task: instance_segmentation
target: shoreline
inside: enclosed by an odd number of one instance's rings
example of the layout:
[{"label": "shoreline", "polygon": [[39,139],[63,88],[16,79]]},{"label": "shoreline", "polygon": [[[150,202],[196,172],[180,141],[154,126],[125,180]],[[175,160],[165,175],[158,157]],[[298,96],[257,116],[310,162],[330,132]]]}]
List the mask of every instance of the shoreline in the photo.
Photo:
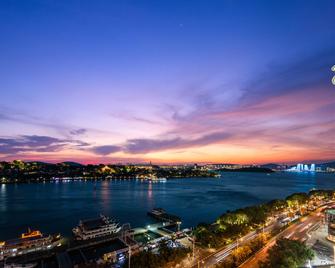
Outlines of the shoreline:
[{"label": "shoreline", "polygon": [[[60,231],[68,235],[72,225],[66,224],[61,224],[61,229],[49,228],[47,224],[48,219],[43,219],[42,214],[31,215],[27,212],[34,207],[38,211],[49,211],[50,218],[56,222],[63,214],[68,216],[72,224],[76,224],[79,218],[94,217],[101,212],[115,217],[122,222],[128,222],[130,218],[132,226],[143,226],[150,222],[145,216],[148,210],[157,207],[161,207],[173,213],[182,217],[183,228],[191,226],[196,227],[199,222],[213,223],[218,216],[227,211],[231,211],[245,207],[262,204],[275,198],[283,198],[295,192],[298,185],[303,187],[307,182],[309,186],[302,189],[306,192],[314,188],[321,189],[334,189],[335,185],[331,175],[320,174],[320,181],[325,183],[317,184],[310,180],[310,175],[297,175],[278,172],[272,175],[276,180],[269,180],[267,174],[241,173],[224,173],[222,178],[186,178],[168,179],[168,183],[159,182],[151,182],[132,179],[112,179],[98,180],[92,179],[63,182],[46,181],[22,183],[3,184],[0,188],[0,192],[4,198],[2,205],[4,218],[4,226],[12,235],[8,237],[15,237],[17,231],[13,232],[8,220],[13,218],[16,212],[19,218],[28,216],[27,222],[31,227],[35,226],[46,232],[55,232]],[[235,192],[236,183],[247,186],[243,192],[243,200],[237,199]],[[194,211],[187,209],[188,205],[183,203],[180,198],[187,200],[189,206],[193,202],[200,201]],[[272,187],[268,190],[274,194],[269,194],[256,187],[260,181],[264,181],[263,187]],[[282,190],[276,192],[273,188],[283,184],[287,185]],[[24,200],[20,207],[13,205],[17,201]],[[13,230],[22,231],[16,228],[20,224],[14,224]],[[42,221],[39,226],[38,222],[40,216]],[[88,208],[88,210],[82,209],[82,205]],[[138,202],[142,202],[141,206],[137,207]],[[129,209],[123,206],[129,204]],[[65,209],[62,213],[60,206]],[[129,218],[129,215],[137,215],[133,217]],[[193,215],[199,215],[195,219]],[[273,186],[272,181],[277,183]],[[206,212],[211,209],[210,213]]]},{"label": "shoreline", "polygon": [[[70,182],[87,182],[108,181],[116,181],[114,180],[123,181],[136,181],[157,183],[161,183],[163,181],[153,179],[153,180],[134,178],[135,177],[129,178],[130,177],[114,178],[106,178],[101,177],[97,178],[93,177],[80,178],[74,177],[61,177],[63,178],[47,179],[38,179],[22,181],[16,180],[18,181],[2,181],[0,178],[0,185],[3,184],[30,184],[37,183],[35,184],[44,183],[49,183]],[[164,179],[168,180],[189,179],[199,179],[203,178],[218,179],[221,177],[219,176],[184,176],[176,177],[178,176],[174,176],[172,177],[167,177]]]}]

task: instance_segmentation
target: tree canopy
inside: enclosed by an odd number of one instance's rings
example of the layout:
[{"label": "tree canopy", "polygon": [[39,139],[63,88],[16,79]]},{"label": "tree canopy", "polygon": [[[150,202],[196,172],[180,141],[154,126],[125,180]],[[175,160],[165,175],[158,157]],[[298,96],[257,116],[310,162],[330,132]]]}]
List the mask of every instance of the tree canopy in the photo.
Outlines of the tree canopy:
[{"label": "tree canopy", "polygon": [[312,250],[303,243],[295,240],[291,240],[283,238],[278,240],[275,246],[274,246],[269,250],[269,254],[267,260],[260,265],[261,268],[297,268],[303,265],[309,260],[313,259],[314,254]]}]

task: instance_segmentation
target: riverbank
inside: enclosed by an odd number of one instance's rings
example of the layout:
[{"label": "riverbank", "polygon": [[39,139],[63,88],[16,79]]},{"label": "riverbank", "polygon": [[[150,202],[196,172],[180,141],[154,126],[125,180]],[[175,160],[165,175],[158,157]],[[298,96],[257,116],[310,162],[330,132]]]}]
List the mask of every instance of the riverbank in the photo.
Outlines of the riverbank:
[{"label": "riverbank", "polygon": [[28,227],[39,229],[46,233],[55,233],[60,232],[66,235],[70,235],[69,231],[78,223],[78,219],[87,218],[95,218],[101,213],[112,216],[124,223],[128,222],[133,226],[146,226],[152,222],[145,214],[155,207],[161,207],[176,215],[182,215],[183,227],[196,226],[201,218],[207,222],[214,222],[217,217],[228,210],[232,211],[242,207],[250,206],[265,203],[275,198],[282,199],[294,192],[301,191],[307,192],[313,188],[324,189],[330,189],[335,188],[334,176],[330,174],[305,174],[278,172],[269,175],[262,173],[247,173],[225,172],[220,179],[206,178],[182,178],[168,180],[164,183],[151,183],[138,180],[121,180],[83,181],[70,182],[15,184],[0,184],[0,207],[1,215],[0,219],[1,239],[9,239],[17,236]]},{"label": "riverbank", "polygon": [[324,203],[335,198],[335,190],[312,190],[307,193],[301,192],[292,194],[283,199],[275,199],[268,202],[253,206],[246,207],[224,213],[216,219],[216,221],[209,224],[199,224],[195,231],[195,234],[198,242],[205,247],[212,247],[217,248],[229,243],[232,239],[234,240],[252,231],[262,227],[272,220],[274,216],[283,218],[283,224],[293,221],[298,217],[312,211],[317,207]]},{"label": "riverbank", "polygon": [[0,183],[14,183],[37,182],[45,182],[57,180],[94,180],[117,179],[131,179],[154,180],[158,180],[162,178],[209,177],[214,177],[218,175],[218,173],[207,169],[199,168],[193,165],[169,166],[160,166],[148,164],[146,165],[106,165],[102,164],[96,165],[83,165],[78,163],[68,162],[59,163],[55,164],[39,162],[25,162],[16,160],[12,162],[0,162]]}]

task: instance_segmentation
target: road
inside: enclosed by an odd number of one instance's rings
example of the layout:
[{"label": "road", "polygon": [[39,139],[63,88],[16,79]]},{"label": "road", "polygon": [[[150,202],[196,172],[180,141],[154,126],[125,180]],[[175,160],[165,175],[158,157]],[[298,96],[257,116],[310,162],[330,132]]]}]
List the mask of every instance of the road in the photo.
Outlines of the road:
[{"label": "road", "polygon": [[[202,259],[199,263],[200,263],[199,267],[211,267],[220,262],[230,255],[234,249],[238,247],[240,245],[242,245],[251,240],[257,237],[258,233],[255,231],[253,231],[236,241],[231,244],[220,249],[214,253]],[[267,232],[272,230],[276,224],[276,222],[271,224],[264,228],[264,232]],[[193,268],[194,267],[198,267],[198,264],[194,264]]]},{"label": "road", "polygon": [[[328,206],[326,205],[335,204],[335,202],[331,202],[324,205],[313,212],[307,216],[302,218],[279,234],[272,238],[264,248],[240,267],[241,268],[258,268],[258,262],[266,259],[268,250],[274,245],[277,239],[282,237],[304,241],[307,239],[307,232],[313,228],[323,220],[323,215],[320,211]],[[216,264],[222,261],[231,254],[234,249],[239,245],[242,245],[247,242],[253,239],[257,236],[257,232],[253,231],[245,236],[229,245],[218,250],[214,253],[202,259],[193,265],[192,268],[200,267],[205,268],[212,267]],[[264,228],[265,232],[272,230],[277,223],[275,222]]]},{"label": "road", "polygon": [[312,213],[308,216],[304,217],[297,222],[286,229],[271,239],[267,245],[259,252],[256,255],[239,267],[242,268],[257,268],[259,267],[258,263],[265,260],[268,254],[268,250],[275,245],[277,239],[282,238],[288,238],[303,241],[307,239],[307,232],[318,224],[323,220],[323,216],[321,210],[325,207],[321,207]]}]

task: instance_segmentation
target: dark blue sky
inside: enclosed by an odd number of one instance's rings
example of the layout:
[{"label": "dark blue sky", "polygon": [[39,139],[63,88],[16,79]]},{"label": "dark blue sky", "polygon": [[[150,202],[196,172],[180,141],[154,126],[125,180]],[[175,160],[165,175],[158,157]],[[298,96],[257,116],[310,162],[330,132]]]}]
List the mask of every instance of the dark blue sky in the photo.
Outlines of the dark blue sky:
[{"label": "dark blue sky", "polygon": [[[5,1],[0,1],[0,87],[1,91],[0,108],[0,157],[7,159],[15,158],[60,160],[69,158],[81,161],[137,161],[153,159],[159,161],[231,161],[250,162],[298,160],[305,156],[305,152],[312,152],[309,158],[331,158],[335,157],[327,148],[333,144],[329,136],[334,128],[334,99],[334,90],[329,82],[332,76],[330,68],[335,62],[335,1],[33,1]],[[254,159],[260,147],[267,154]],[[322,145],[316,147],[312,141],[323,138]],[[295,98],[303,101],[290,103]],[[45,137],[51,141],[45,145]],[[245,124],[251,125],[246,131]]]}]

